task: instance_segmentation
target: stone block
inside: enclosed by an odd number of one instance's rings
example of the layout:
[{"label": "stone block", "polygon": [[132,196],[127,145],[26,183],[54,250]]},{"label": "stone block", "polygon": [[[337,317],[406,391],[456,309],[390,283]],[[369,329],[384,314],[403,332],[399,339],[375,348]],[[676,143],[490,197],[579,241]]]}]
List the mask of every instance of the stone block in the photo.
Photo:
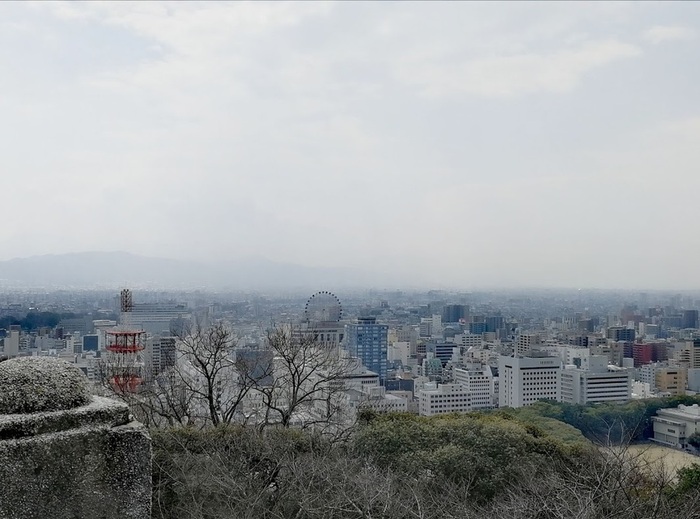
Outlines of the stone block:
[{"label": "stone block", "polygon": [[[131,420],[128,407],[123,403],[100,397],[90,397],[86,405],[61,410],[0,415],[0,519],[149,519],[151,510],[151,441],[146,429],[139,423]],[[77,401],[72,395],[58,395],[51,401]],[[15,408],[26,408],[25,404],[19,403]],[[36,397],[27,399],[36,403]]]}]

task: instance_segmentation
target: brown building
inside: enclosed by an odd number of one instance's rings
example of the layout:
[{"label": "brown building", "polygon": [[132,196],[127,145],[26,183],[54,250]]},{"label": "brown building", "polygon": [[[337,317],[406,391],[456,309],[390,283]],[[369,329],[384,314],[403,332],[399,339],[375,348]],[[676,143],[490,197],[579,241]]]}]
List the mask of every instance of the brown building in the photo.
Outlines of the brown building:
[{"label": "brown building", "polygon": [[672,395],[683,395],[687,386],[687,368],[679,367],[664,367],[656,370],[655,377],[657,391],[671,394]]}]

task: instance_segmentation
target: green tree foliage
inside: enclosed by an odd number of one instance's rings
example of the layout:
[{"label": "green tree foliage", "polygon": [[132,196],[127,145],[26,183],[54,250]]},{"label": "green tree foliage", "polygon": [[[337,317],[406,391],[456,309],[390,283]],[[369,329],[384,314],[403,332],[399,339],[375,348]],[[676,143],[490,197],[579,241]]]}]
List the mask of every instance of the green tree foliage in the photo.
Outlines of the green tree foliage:
[{"label": "green tree foliage", "polygon": [[637,400],[631,401],[625,404],[609,403],[586,405],[577,405],[548,401],[538,402],[528,408],[527,413],[555,419],[572,426],[580,431],[587,438],[597,443],[608,444],[616,444],[643,441],[653,437],[653,424],[652,419],[659,409],[676,407],[681,404],[687,405],[700,404],[700,397],[680,395],[671,397]]},{"label": "green tree foliage", "polygon": [[678,480],[677,484],[674,490],[675,495],[680,497],[685,496],[691,493],[697,493],[700,488],[700,464],[694,463],[687,467],[680,468],[677,472]]},{"label": "green tree foliage", "polygon": [[584,445],[589,443],[588,439],[584,436],[580,430],[560,420],[540,414],[530,406],[516,409],[504,408],[493,411],[495,415],[508,419],[516,419],[527,426],[533,426],[565,444],[579,444]]},{"label": "green tree foliage", "polygon": [[700,434],[699,432],[695,432],[687,438],[687,443],[696,448],[700,448]]},{"label": "green tree foliage", "polygon": [[587,446],[582,442],[563,442],[532,423],[524,423],[509,415],[470,414],[466,415],[444,415],[428,418],[407,414],[391,413],[372,417],[353,437],[353,447],[356,454],[366,456],[381,467],[390,468],[423,480],[426,485],[442,485],[445,481],[468,489],[470,497],[478,501],[488,500],[520,478],[532,477],[543,471],[552,462],[574,463],[576,457],[584,454]]}]

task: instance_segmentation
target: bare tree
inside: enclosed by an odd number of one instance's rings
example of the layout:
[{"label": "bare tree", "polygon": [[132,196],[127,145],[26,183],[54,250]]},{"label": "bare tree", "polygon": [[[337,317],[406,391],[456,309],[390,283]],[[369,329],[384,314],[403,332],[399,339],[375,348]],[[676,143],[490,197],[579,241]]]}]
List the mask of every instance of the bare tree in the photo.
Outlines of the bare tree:
[{"label": "bare tree", "polygon": [[288,428],[297,418],[303,427],[318,425],[328,426],[340,415],[343,408],[344,379],[352,362],[343,357],[337,348],[320,343],[314,331],[294,328],[276,326],[268,332],[267,343],[274,357],[271,367],[272,375],[266,384],[256,384],[255,390],[261,395],[265,414],[260,425],[277,424]]},{"label": "bare tree", "polygon": [[182,382],[179,371],[171,367],[158,374],[154,374],[153,366],[148,365],[134,355],[118,355],[106,353],[97,364],[98,376],[102,390],[106,396],[115,397],[129,405],[137,419],[149,427],[187,425],[194,423],[195,395],[188,391]]},{"label": "bare tree", "polygon": [[179,358],[172,369],[177,373],[175,382],[179,383],[185,392],[189,393],[204,414],[203,418],[215,426],[232,423],[237,418],[242,416],[242,407],[247,396],[259,380],[256,363],[241,355],[237,348],[237,340],[231,329],[223,322],[219,321],[207,327],[197,323],[185,327],[177,332],[177,349]]},{"label": "bare tree", "polygon": [[196,423],[195,412],[195,403],[196,395],[189,391],[182,381],[179,371],[172,366],[161,373],[149,379],[149,383],[141,388],[137,394],[137,405],[143,413],[148,413],[151,425],[156,426],[167,425],[171,427],[177,425],[190,425]]},{"label": "bare tree", "polygon": [[174,330],[176,354],[172,364],[160,373],[153,373],[153,367],[135,362],[133,358],[123,355],[107,355],[99,364],[100,377],[107,392],[129,404],[138,419],[149,426],[174,425],[211,425],[215,426],[245,421],[244,404],[252,389],[259,383],[267,368],[258,366],[260,359],[255,356],[246,355],[237,346],[237,340],[231,328],[223,321],[205,327],[198,322]]},{"label": "bare tree", "polygon": [[599,445],[582,452],[574,463],[552,458],[546,471],[531,470],[536,477],[515,481],[506,489],[502,497],[487,505],[482,515],[491,517],[526,518],[535,517],[596,519],[600,518],[639,519],[663,517],[692,517],[681,510],[695,510],[700,496],[697,492],[674,502],[671,491],[675,484],[675,473],[662,463],[650,463],[644,449],[633,449],[627,442],[619,445]]}]

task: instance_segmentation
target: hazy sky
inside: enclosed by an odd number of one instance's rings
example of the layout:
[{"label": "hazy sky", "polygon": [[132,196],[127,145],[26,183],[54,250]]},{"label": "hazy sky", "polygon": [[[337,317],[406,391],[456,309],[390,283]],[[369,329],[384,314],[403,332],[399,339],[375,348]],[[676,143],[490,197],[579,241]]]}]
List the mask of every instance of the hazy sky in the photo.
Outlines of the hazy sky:
[{"label": "hazy sky", "polygon": [[127,250],[144,255],[194,259],[256,255],[297,264],[386,269],[449,286],[516,285],[653,288],[700,288],[700,3],[316,3],[1,3],[0,8],[0,117],[1,193],[0,258],[93,250]]}]

